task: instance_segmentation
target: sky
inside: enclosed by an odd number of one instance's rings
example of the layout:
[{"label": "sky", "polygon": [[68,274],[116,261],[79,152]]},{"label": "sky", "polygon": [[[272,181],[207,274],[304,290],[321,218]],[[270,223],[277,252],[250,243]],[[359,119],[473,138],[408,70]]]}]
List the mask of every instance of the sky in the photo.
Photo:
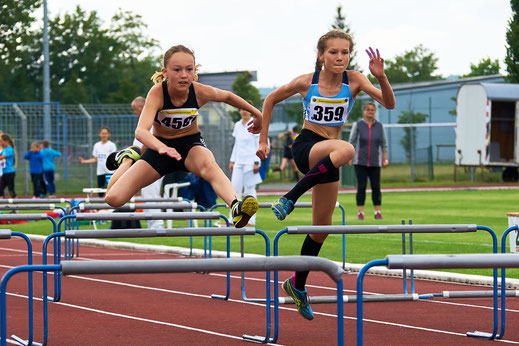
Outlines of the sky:
[{"label": "sky", "polygon": [[368,74],[368,57],[364,50],[370,47],[378,48],[383,58],[391,59],[421,44],[432,52],[438,60],[436,73],[444,77],[469,73],[471,64],[477,64],[484,58],[498,59],[503,74],[505,70],[506,40],[505,36],[512,13],[509,0],[365,0],[361,1],[333,0],[167,0],[47,0],[50,17],[73,11],[77,5],[88,11],[96,11],[107,26],[112,16],[120,9],[140,14],[148,27],[143,33],[159,41],[162,53],[174,44],[184,44],[194,50],[197,63],[201,64],[200,73],[248,70],[257,72],[258,80],[252,84],[258,87],[276,87],[287,83],[297,76],[313,71],[316,58],[316,47],[319,37],[329,31],[335,20],[338,5],[342,5],[342,13],[355,41],[356,61],[364,73]]}]

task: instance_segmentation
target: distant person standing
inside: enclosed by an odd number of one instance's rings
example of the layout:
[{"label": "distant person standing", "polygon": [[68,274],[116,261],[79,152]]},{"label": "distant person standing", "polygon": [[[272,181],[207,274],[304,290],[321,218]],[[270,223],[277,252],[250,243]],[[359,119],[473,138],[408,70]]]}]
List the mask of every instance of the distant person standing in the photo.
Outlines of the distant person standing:
[{"label": "distant person standing", "polygon": [[358,211],[358,220],[364,220],[364,207],[366,194],[367,180],[369,177],[372,193],[372,200],[375,210],[374,219],[383,219],[381,212],[381,198],[380,177],[381,167],[388,167],[387,152],[388,146],[386,134],[383,125],[375,119],[376,107],[374,103],[371,102],[364,105],[363,110],[363,118],[354,124],[352,128],[349,141],[355,148],[356,152],[353,161],[355,171],[357,179],[357,189],[356,200]]},{"label": "distant person standing", "polygon": [[55,195],[56,188],[55,190],[55,157],[61,157],[61,153],[58,151],[50,148],[50,142],[47,140],[42,140],[41,143],[42,150],[41,151],[42,156],[43,174],[47,190],[51,198]]},{"label": "distant person standing", "polygon": [[14,142],[8,134],[2,133],[0,136],[0,145],[3,149],[0,153],[0,160],[2,160],[2,164],[3,172],[2,179],[0,185],[0,191],[5,199],[5,187],[7,187],[9,191],[11,198],[16,198],[15,187],[15,171],[14,166],[16,162],[15,154],[14,149],[15,147]]},{"label": "distant person standing", "polygon": [[[107,169],[105,164],[107,156],[111,153],[117,150],[116,145],[110,139],[110,129],[107,127],[101,127],[99,134],[101,140],[95,143],[93,148],[92,155],[91,159],[84,159],[83,157],[79,157],[79,162],[82,164],[86,164],[97,163],[97,182],[98,188],[105,188],[106,186],[107,175],[111,175],[113,172]],[[100,193],[98,197],[103,197],[105,193]]]},{"label": "distant person standing", "polygon": [[33,198],[39,198],[44,196],[45,192],[43,184],[43,170],[42,161],[43,157],[40,150],[39,143],[37,142],[33,142],[29,151],[25,153],[24,158],[25,160],[29,160],[29,163],[31,178],[33,185]]},{"label": "distant person standing", "polygon": [[[260,159],[256,154],[259,143],[259,134],[255,134],[248,131],[249,124],[252,120],[252,116],[250,112],[242,109],[240,112],[241,120],[235,123],[232,135],[235,139],[229,165],[229,169],[232,173],[231,182],[237,194],[237,198],[241,199],[242,195],[249,195],[256,198],[256,185],[260,183],[262,179],[259,173],[260,167]],[[249,225],[255,225],[256,215],[253,215],[249,221]],[[252,103],[248,101],[251,105]]]},{"label": "distant person standing", "polygon": [[298,135],[299,128],[295,125],[291,131],[289,130],[285,132],[278,135],[279,139],[285,138],[285,140],[283,152],[283,156],[280,167],[276,171],[284,172],[283,171],[289,162],[292,168],[293,176],[294,181],[299,181],[299,172],[293,157],[292,150],[292,146],[294,142]]}]

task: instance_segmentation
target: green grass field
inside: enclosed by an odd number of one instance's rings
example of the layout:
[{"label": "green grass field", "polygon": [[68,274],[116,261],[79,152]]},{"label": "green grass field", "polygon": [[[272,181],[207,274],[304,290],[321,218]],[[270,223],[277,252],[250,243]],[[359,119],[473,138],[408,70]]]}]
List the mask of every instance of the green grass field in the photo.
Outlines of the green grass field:
[{"label": "green grass field", "polygon": [[[501,236],[508,226],[507,212],[518,211],[517,197],[519,190],[469,190],[465,191],[397,192],[384,193],[382,210],[385,220],[376,220],[372,217],[371,196],[367,194],[366,213],[366,221],[356,220],[355,194],[339,194],[339,203],[346,209],[346,224],[400,224],[404,219],[407,223],[410,219],[415,224],[475,224],[492,228],[498,234],[498,243],[500,247]],[[414,253],[488,253],[492,251],[491,236],[485,230],[473,233],[455,234],[419,234],[414,236]],[[402,253],[401,235],[372,235],[349,235],[346,239],[346,260],[351,263],[365,263],[370,260],[382,258],[389,254]],[[290,225],[311,225],[311,209],[297,209],[283,222],[279,222],[269,209],[260,209],[257,215],[256,227],[266,232],[272,242],[277,232]],[[338,261],[342,261],[342,235],[332,235],[326,241],[320,255]],[[51,232],[50,222],[38,221],[24,224],[4,225],[15,231],[45,235]],[[280,255],[298,255],[304,236],[285,235],[280,238]],[[124,239],[133,242],[189,247],[189,238],[164,238]],[[263,254],[265,250],[263,237],[259,236],[245,237],[245,252]],[[225,250],[225,237],[213,237],[213,250]],[[485,275],[491,275],[491,270],[458,270],[457,272]],[[233,237],[231,244],[231,251],[239,251],[239,237]],[[341,211],[337,209],[334,215],[334,224],[341,224]],[[272,202],[277,196],[262,196],[258,199],[262,202]],[[519,278],[519,270],[507,270],[508,277]],[[194,238],[194,247],[203,249],[203,239]],[[174,227],[185,227],[185,221],[174,221]],[[300,201],[311,201],[310,195],[304,195]],[[228,209],[222,208],[218,210],[227,215]],[[109,225],[98,225],[101,229]],[[81,228],[92,228],[86,225]]]}]

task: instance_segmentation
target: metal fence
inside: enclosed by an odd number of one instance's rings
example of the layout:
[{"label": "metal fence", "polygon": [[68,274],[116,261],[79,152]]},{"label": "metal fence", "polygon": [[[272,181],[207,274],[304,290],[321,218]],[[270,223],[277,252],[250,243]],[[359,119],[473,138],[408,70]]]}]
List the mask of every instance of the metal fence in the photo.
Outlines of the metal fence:
[{"label": "metal fence", "polygon": [[[101,127],[108,127],[111,131],[111,139],[120,149],[132,144],[137,123],[137,118],[133,113],[130,104],[90,104],[60,105],[59,103],[21,102],[19,103],[0,103],[0,131],[9,134],[15,142],[16,172],[17,191],[23,188],[25,196],[29,193],[30,177],[28,161],[23,160],[23,156],[30,148],[31,143],[35,141],[39,142],[45,139],[51,141],[51,147],[61,152],[63,157],[56,160],[56,180],[57,192],[63,191],[60,186],[69,191],[79,191],[84,187],[94,187],[96,171],[95,165],[80,165],[78,159],[79,155],[85,158],[91,157],[92,149],[95,142],[99,141],[98,133]],[[223,105],[216,103],[209,103],[200,109],[198,124],[209,148],[213,153],[220,167],[229,175],[228,164],[233,142],[232,138],[233,122]],[[50,107],[51,123],[51,138],[44,138],[43,127],[43,110],[45,106]]]}]

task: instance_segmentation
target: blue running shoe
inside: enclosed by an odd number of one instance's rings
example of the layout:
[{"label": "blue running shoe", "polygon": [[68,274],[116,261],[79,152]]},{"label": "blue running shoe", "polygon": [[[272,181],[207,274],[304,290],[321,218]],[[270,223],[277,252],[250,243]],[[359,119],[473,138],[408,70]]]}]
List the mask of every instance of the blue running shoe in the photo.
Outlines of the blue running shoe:
[{"label": "blue running shoe", "polygon": [[308,295],[306,289],[302,291],[298,290],[293,286],[291,278],[288,278],[282,285],[283,291],[289,296],[293,298],[297,306],[297,310],[301,316],[308,320],[313,320],[314,316],[311,308],[310,308]]},{"label": "blue running shoe", "polygon": [[287,200],[287,198],[286,197],[282,197],[277,200],[271,205],[271,208],[276,216],[279,220],[284,220],[288,214],[289,215],[294,209],[294,204],[291,200]]}]

